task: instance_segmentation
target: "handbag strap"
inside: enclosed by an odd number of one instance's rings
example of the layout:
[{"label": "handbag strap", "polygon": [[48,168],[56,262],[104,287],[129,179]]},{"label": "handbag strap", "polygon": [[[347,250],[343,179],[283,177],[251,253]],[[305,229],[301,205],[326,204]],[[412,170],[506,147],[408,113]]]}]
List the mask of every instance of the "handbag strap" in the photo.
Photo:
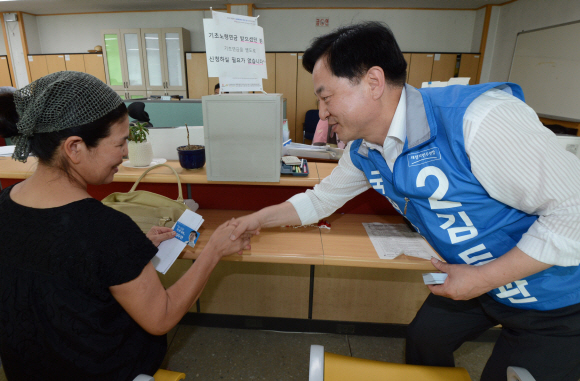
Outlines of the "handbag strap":
[{"label": "handbag strap", "polygon": [[130,192],[134,192],[136,188],[140,182],[145,176],[148,172],[159,167],[163,166],[168,168],[172,170],[172,171],[175,175],[177,179],[178,187],[178,197],[176,201],[184,203],[183,198],[182,192],[181,183],[178,173],[175,170],[175,169],[170,166],[166,164],[159,164],[147,169],[138,179],[130,190]]}]

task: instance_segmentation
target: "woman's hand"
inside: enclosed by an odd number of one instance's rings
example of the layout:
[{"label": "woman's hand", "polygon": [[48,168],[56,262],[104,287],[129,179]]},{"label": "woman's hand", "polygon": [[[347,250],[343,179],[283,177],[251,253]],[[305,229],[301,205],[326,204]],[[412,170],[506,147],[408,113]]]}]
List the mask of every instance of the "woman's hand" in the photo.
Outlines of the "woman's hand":
[{"label": "woman's hand", "polygon": [[167,227],[153,226],[146,235],[152,242],[157,248],[160,243],[171,238],[175,237],[176,233],[173,229]]},{"label": "woman's hand", "polygon": [[260,232],[261,224],[258,217],[256,213],[254,213],[249,215],[243,216],[236,219],[232,218],[232,220],[228,221],[227,224],[235,227],[230,237],[231,240],[235,240],[239,238],[242,234],[258,235]]},{"label": "woman's hand", "polygon": [[211,236],[206,247],[209,247],[217,253],[220,258],[238,252],[240,255],[244,249],[248,250],[251,248],[250,241],[252,234],[248,233],[244,233],[232,241],[230,237],[236,226],[231,223],[235,220],[233,219],[226,222],[218,227]]}]

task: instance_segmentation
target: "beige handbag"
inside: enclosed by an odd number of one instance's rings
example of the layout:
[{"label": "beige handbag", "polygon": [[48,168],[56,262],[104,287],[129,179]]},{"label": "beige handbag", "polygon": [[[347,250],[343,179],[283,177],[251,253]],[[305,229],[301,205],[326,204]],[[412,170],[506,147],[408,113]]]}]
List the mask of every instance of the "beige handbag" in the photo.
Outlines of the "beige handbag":
[{"label": "beige handbag", "polygon": [[[189,209],[184,203],[182,193],[181,182],[177,173],[171,166],[164,164],[159,164],[148,169],[140,176],[128,193],[115,192],[101,200],[104,204],[126,214],[146,233],[154,226],[161,226],[172,227],[185,210]],[[161,166],[169,167],[177,177],[178,195],[177,200],[173,200],[164,196],[154,193],[146,191],[137,191],[135,190],[139,183],[148,172]]]}]

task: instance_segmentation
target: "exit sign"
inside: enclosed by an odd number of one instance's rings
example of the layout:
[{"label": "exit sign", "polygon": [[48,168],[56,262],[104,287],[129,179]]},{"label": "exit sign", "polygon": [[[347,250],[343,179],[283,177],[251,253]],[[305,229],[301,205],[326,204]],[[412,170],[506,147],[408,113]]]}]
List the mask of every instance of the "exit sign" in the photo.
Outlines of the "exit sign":
[{"label": "exit sign", "polygon": [[316,18],[316,27],[328,27],[329,25],[329,18],[327,17],[319,17],[321,18]]}]

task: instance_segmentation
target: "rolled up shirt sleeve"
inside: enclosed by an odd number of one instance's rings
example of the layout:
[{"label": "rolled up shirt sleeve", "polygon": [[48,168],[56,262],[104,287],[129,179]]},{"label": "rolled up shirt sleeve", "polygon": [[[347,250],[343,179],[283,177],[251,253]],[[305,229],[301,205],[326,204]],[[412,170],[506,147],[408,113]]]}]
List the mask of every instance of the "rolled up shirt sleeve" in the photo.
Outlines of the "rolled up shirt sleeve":
[{"label": "rolled up shirt sleeve", "polygon": [[548,264],[562,266],[576,266],[580,264],[580,160],[573,154],[565,150],[557,141],[557,137],[542,125],[534,111],[523,102],[511,100],[504,102],[498,102],[494,107],[480,110],[486,114],[472,120],[464,119],[464,126],[466,149],[471,161],[472,172],[491,197],[514,208],[540,217],[530,227],[518,243],[517,247],[534,259]]},{"label": "rolled up shirt sleeve", "polygon": [[363,172],[354,166],[350,158],[350,142],[345,149],[343,155],[336,168],[332,171],[331,175],[324,179],[311,190],[307,190],[305,193],[297,194],[288,200],[295,208],[303,225],[315,223],[333,213],[351,199],[370,188],[370,186]]}]

